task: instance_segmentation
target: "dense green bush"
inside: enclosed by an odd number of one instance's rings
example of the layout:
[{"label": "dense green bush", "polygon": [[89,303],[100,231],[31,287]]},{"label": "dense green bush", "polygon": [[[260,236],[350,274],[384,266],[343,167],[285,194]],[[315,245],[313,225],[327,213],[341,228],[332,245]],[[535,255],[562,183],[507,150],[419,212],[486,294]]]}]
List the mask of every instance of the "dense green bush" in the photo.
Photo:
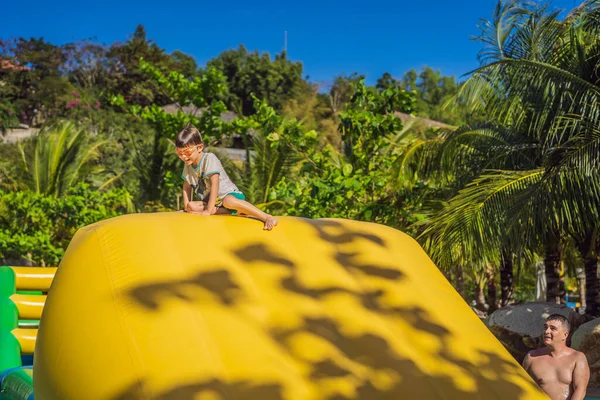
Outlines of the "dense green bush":
[{"label": "dense green bush", "polygon": [[91,190],[88,184],[78,184],[72,188],[61,198],[40,194],[30,191],[0,192],[0,259],[18,260],[22,258],[28,259],[39,265],[54,266],[58,264],[75,232],[80,228],[89,224],[133,211],[131,205],[131,197],[125,189],[117,189],[106,191]]}]

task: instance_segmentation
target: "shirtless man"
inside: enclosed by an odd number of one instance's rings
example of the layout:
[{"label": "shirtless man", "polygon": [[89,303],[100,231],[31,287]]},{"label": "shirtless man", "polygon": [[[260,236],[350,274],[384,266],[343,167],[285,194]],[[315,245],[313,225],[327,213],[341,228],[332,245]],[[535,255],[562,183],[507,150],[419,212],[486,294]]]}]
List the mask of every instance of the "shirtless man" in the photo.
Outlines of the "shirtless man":
[{"label": "shirtless man", "polygon": [[543,338],[544,347],[530,351],[525,357],[523,364],[524,369],[528,372],[546,394],[553,400],[584,400],[588,383],[590,376],[590,372],[587,360],[583,353],[567,347],[566,341],[570,331],[570,325],[567,319],[562,315],[554,314],[548,317],[544,325]]}]

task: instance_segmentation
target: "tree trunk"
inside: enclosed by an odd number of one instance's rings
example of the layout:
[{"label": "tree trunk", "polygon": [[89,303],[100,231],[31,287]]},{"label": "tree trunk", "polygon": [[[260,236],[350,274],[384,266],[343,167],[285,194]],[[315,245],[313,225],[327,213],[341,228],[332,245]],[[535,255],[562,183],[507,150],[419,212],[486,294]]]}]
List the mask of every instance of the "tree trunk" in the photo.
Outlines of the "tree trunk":
[{"label": "tree trunk", "polygon": [[[565,267],[564,260],[560,259],[562,260],[559,263],[559,272],[558,270],[559,278],[559,283],[558,287],[559,293],[559,304],[566,304],[567,302],[567,297],[565,281]],[[560,247],[558,251],[562,251]],[[561,256],[562,256],[562,252],[561,252]]]},{"label": "tree trunk", "polygon": [[512,253],[504,248],[501,255],[500,275],[501,295],[501,307],[507,306],[513,299],[514,290],[513,269],[513,264]]},{"label": "tree trunk", "polygon": [[490,314],[497,309],[497,289],[495,283],[495,271],[492,266],[488,266],[488,269],[486,270],[487,290],[487,303],[489,306],[488,311]]},{"label": "tree trunk", "polygon": [[586,314],[595,317],[600,315],[600,286],[598,262],[598,255],[600,255],[600,237],[596,241],[594,254],[584,260],[585,268],[586,292]]},{"label": "tree trunk", "polygon": [[575,237],[575,242],[582,257],[584,263],[585,279],[585,314],[594,317],[599,313],[599,289],[598,266],[598,255],[600,251],[600,238],[596,239],[593,231],[588,233],[582,238]]},{"label": "tree trunk", "polygon": [[456,267],[456,272],[455,270],[456,275],[455,277],[456,285],[456,289],[463,299],[465,299],[464,282],[463,267],[459,263]]},{"label": "tree trunk", "polygon": [[586,283],[585,270],[580,268],[577,268],[577,278],[579,295],[581,306],[585,311],[587,309],[586,292]]},{"label": "tree trunk", "polygon": [[545,271],[547,284],[546,301],[548,302],[560,304],[566,301],[564,286],[564,281],[561,281],[560,277],[561,263],[561,255],[560,242],[558,238],[558,235],[550,234],[546,240],[545,259]]},{"label": "tree trunk", "polygon": [[483,287],[479,282],[476,286],[476,308],[482,311],[487,311],[486,309],[486,305]]}]

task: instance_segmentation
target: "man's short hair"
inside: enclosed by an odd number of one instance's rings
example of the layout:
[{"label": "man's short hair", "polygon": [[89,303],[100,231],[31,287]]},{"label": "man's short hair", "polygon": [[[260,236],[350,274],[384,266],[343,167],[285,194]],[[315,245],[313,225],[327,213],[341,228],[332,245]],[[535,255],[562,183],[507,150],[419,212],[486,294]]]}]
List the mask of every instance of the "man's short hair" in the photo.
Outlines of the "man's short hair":
[{"label": "man's short hair", "polygon": [[565,329],[569,332],[571,331],[571,327],[569,322],[567,318],[562,315],[558,314],[553,314],[546,318],[546,322],[553,321],[557,321],[561,322]]}]

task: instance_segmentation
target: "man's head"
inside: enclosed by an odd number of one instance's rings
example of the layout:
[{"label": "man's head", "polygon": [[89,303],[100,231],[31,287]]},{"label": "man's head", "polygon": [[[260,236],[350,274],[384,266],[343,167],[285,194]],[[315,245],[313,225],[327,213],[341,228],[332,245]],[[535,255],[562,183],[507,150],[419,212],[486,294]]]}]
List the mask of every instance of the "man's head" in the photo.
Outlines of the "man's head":
[{"label": "man's head", "polygon": [[559,346],[563,344],[566,345],[567,338],[571,329],[570,324],[567,318],[559,314],[551,314],[546,320],[544,325],[543,336],[542,338],[545,345],[554,347]]},{"label": "man's head", "polygon": [[199,162],[204,145],[203,143],[202,136],[198,129],[192,126],[187,126],[178,133],[175,140],[176,149],[176,153],[186,164],[190,164]]}]

